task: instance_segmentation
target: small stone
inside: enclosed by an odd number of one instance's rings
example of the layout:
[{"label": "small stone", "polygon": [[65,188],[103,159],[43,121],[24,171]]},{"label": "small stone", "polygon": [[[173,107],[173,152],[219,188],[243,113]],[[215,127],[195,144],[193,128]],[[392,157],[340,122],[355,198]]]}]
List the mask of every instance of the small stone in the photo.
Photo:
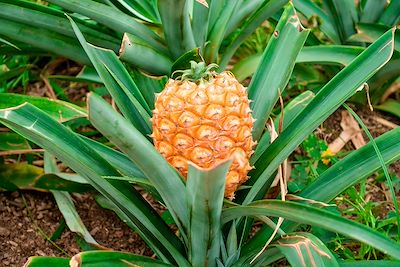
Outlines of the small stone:
[{"label": "small stone", "polygon": [[1,227],[0,228],[0,236],[6,237],[10,235],[10,231],[5,228]]}]

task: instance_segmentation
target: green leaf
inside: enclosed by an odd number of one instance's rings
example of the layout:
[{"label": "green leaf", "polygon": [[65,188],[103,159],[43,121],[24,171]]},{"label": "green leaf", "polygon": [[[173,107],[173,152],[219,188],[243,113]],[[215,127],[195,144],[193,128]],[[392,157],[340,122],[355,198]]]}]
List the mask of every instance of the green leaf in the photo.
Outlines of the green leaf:
[{"label": "green leaf", "polygon": [[221,163],[215,167],[210,169],[202,169],[195,165],[189,163],[187,186],[187,193],[188,207],[190,212],[189,217],[190,218],[189,225],[189,255],[190,261],[193,266],[216,266],[216,260],[220,254],[220,241],[222,237],[220,226],[220,221],[225,189],[225,181],[228,170],[232,161],[230,160]]},{"label": "green leaf", "polygon": [[[356,184],[366,178],[381,167],[374,149],[370,142],[361,148],[351,153],[342,160],[338,162],[318,177],[318,179],[308,186],[301,192],[300,196],[304,198],[322,202],[330,202],[338,195],[351,186]],[[400,128],[397,128],[377,138],[375,141],[382,155],[386,165],[400,159]],[[272,233],[271,229],[264,227],[246,246],[243,250],[246,252],[250,250],[259,250],[266,241],[268,236]],[[282,227],[286,231],[291,231],[295,228],[297,224],[291,222],[289,223],[285,222]]]},{"label": "green leaf", "polygon": [[95,94],[89,95],[89,117],[94,126],[112,142],[125,152],[136,165],[149,179],[162,197],[178,225],[179,226],[187,226],[188,213],[186,196],[183,194],[178,194],[175,192],[184,192],[185,189],[183,181],[175,169],[157,152],[152,144],[135,128],[130,124],[105,101]]},{"label": "green leaf", "polygon": [[253,111],[253,116],[256,120],[253,127],[253,140],[259,140],[262,134],[266,122],[272,109],[279,97],[279,95],[286,87],[295,64],[295,60],[306,39],[309,32],[302,27],[293,7],[290,3],[286,7],[277,26],[274,34],[264,52],[262,60],[248,88],[249,99],[253,100],[250,107]]},{"label": "green leaf", "polygon": [[7,108],[23,104],[23,103],[27,102],[43,110],[49,115],[60,122],[64,122],[87,116],[86,110],[80,107],[70,103],[58,100],[53,100],[43,97],[30,96],[18,94],[6,93],[0,93],[0,109]]},{"label": "green leaf", "polygon": [[336,28],[340,38],[341,43],[346,43],[349,36],[353,35],[355,32],[354,26],[358,21],[358,15],[355,6],[354,2],[345,0],[326,0],[324,3],[327,8],[328,9],[332,19],[331,20],[336,24]]},{"label": "green leaf", "polygon": [[[232,33],[232,40],[224,51],[221,59],[219,63],[221,70],[225,69],[233,55],[240,46],[262,23],[281,9],[284,5],[288,3],[288,0],[270,0],[263,3],[261,7],[249,17],[237,31]],[[212,2],[218,2],[217,0]]]},{"label": "green leaf", "polygon": [[114,4],[117,8],[126,12],[126,13],[130,13],[136,17],[145,21],[153,23],[159,23],[159,16],[157,12],[155,1],[139,0],[110,0],[110,2]]},{"label": "green leaf", "polygon": [[376,109],[391,113],[392,114],[400,118],[400,102],[393,99],[388,99],[390,100],[386,100],[384,103],[377,106],[374,106]]},{"label": "green leaf", "polygon": [[[285,106],[283,114],[282,130],[284,130],[295,118],[310,102],[316,95],[310,91],[305,91],[296,97]],[[256,147],[255,151],[250,160],[251,165],[255,163],[267,148],[270,143],[270,133],[266,130]],[[274,126],[277,131],[279,128],[279,123],[282,112],[274,119]]]},{"label": "green leaf", "polygon": [[297,232],[292,234],[287,235],[279,239],[276,244],[270,244],[279,249],[281,253],[285,255],[291,266],[295,266],[300,264],[303,266],[309,266],[340,267],[335,257],[329,249],[325,245],[322,241],[313,235],[309,233],[301,233]]},{"label": "green leaf", "polygon": [[197,1],[193,1],[192,27],[192,32],[194,33],[194,37],[197,48],[198,46],[202,51],[204,47],[207,37],[208,29],[209,25],[206,22],[208,21],[210,8],[208,8],[203,5]]},{"label": "green leaf", "polygon": [[[390,29],[391,28],[384,25],[376,24],[361,23],[356,24],[357,33],[349,37],[349,41],[357,42],[361,42],[372,43],[374,42]],[[395,30],[395,50],[400,52],[400,34],[399,30]]]},{"label": "green leaf", "polygon": [[127,267],[131,266],[150,267],[164,267],[168,266],[172,267],[174,265],[166,264],[161,261],[150,258],[129,253],[110,251],[86,251],[88,252],[83,252],[76,255],[71,259],[71,266],[94,267],[107,267],[111,266],[116,267]]},{"label": "green leaf", "polygon": [[321,89],[310,103],[279,136],[266,150],[255,165],[255,170],[251,172],[252,177],[249,182],[255,182],[246,197],[245,203],[249,203],[256,198],[258,194],[263,194],[262,189],[272,177],[273,174],[283,160],[287,158],[290,154],[310,133],[332,113],[361,86],[389,60],[392,55],[394,43],[393,39],[395,30],[391,30],[381,37],[379,40],[369,47]]},{"label": "green leaf", "polygon": [[360,22],[367,23],[373,23],[377,21],[383,12],[388,3],[386,0],[366,0],[364,6],[361,11]]},{"label": "green leaf", "polygon": [[[13,1],[7,0],[0,0],[1,6],[0,13],[0,17],[15,22],[28,25],[33,28],[44,29],[72,38],[76,38],[69,22],[62,12],[45,6],[30,2],[17,0]],[[88,40],[100,46],[105,47],[117,52],[119,48],[119,38],[108,34],[104,33],[100,27],[95,27],[92,25],[88,26],[83,20],[73,18],[78,21],[79,26],[88,38]]]},{"label": "green leaf", "polygon": [[150,119],[150,109],[141,93],[125,68],[113,51],[96,47],[86,43],[85,39],[75,23],[70,19],[71,23],[78,38],[90,59],[116,103],[125,117],[129,119],[132,124],[145,134],[150,134],[151,130]]},{"label": "green leaf", "polygon": [[218,59],[218,53],[226,31],[228,24],[229,20],[239,1],[237,0],[230,0],[225,2],[225,4],[218,17],[218,20],[215,21],[214,25],[210,25],[210,29],[208,35],[206,48],[205,46],[204,50],[204,56],[207,63],[215,63]]},{"label": "green leaf", "polygon": [[4,151],[13,150],[27,150],[31,149],[31,147],[25,138],[24,138],[17,134],[8,132],[0,132],[0,150],[6,150]]},{"label": "green leaf", "polygon": [[70,259],[66,258],[46,257],[40,257],[36,256],[34,257],[29,257],[28,261],[26,262],[24,266],[27,267],[50,267],[48,266],[57,267],[70,267],[69,263]]},{"label": "green leaf", "polygon": [[[56,191],[52,190],[51,192],[54,197],[58,207],[64,218],[68,227],[71,231],[79,234],[83,237],[85,241],[89,243],[89,244],[98,245],[98,244],[88,231],[81,219],[76,209],[72,199],[68,192]],[[44,169],[46,173],[55,173],[59,172],[58,165],[57,167],[56,159],[47,152],[45,152],[44,157]]]},{"label": "green leaf", "polygon": [[400,7],[400,2],[398,1],[392,0],[387,7],[384,12],[381,16],[379,20],[380,23],[385,24],[389,26],[395,26],[398,22],[400,18],[400,11],[399,13]]},{"label": "green leaf", "polygon": [[29,104],[24,105],[11,109],[0,110],[0,122],[47,150],[63,162],[73,170],[84,177],[92,186],[116,205],[125,213],[132,223],[136,226],[136,230],[146,242],[161,259],[168,261],[174,262],[175,260],[184,266],[187,266],[185,258],[181,254],[183,250],[181,241],[173,234],[169,228],[151,207],[148,203],[129,183],[120,181],[103,179],[102,176],[116,176],[120,174],[114,168],[98,154],[88,146],[75,134],[70,130],[57,122],[40,110]]},{"label": "green leaf", "polygon": [[191,31],[190,25],[188,25],[189,15],[187,11],[186,0],[158,0],[158,8],[161,18],[165,39],[168,45],[171,54],[174,60],[176,59],[186,52],[196,47],[193,34]]},{"label": "green leaf", "polygon": [[97,2],[92,0],[49,0],[48,2],[58,5],[68,10],[81,14],[94,20],[112,29],[117,32],[122,36],[125,32],[132,34],[136,36],[156,49],[161,52],[166,52],[166,49],[163,44],[160,37],[143,24],[133,19],[133,18],[114,8]]},{"label": "green leaf", "polygon": [[[328,45],[324,45],[322,46],[313,46],[303,47],[296,59],[296,63],[307,63],[328,64],[332,64],[347,65],[366,49],[360,47],[350,46]],[[237,63],[234,67],[232,71],[240,82],[255,72],[262,58],[262,54],[255,54]]]},{"label": "green leaf", "polygon": [[37,190],[41,191],[54,190],[59,190],[71,192],[86,192],[92,190],[92,187],[85,184],[78,178],[75,177],[71,174],[45,174],[42,168],[24,163],[16,163],[14,164],[0,165],[0,187],[1,187],[7,190],[13,191],[17,189],[26,190]]},{"label": "green leaf", "polygon": [[123,38],[121,47],[120,52],[120,58],[125,61],[143,70],[148,73],[155,75],[169,75],[173,62],[169,55],[165,55],[155,50],[150,46],[146,43],[131,34],[125,33]]},{"label": "green leaf", "polygon": [[93,149],[100,155],[110,163],[113,167],[126,176],[132,177],[143,178],[147,178],[140,169],[124,154],[105,145],[99,142],[97,142],[89,138],[82,136],[80,136],[85,143]]},{"label": "green leaf", "polygon": [[340,267],[396,267],[400,265],[400,261],[396,261],[392,260],[393,261],[387,260],[367,260],[365,261],[339,261],[339,263]]},{"label": "green leaf", "polygon": [[[80,46],[78,41],[73,38],[67,37],[66,36],[52,31],[39,28],[5,19],[0,18],[0,35],[6,36],[12,40],[24,43],[40,49],[39,51],[48,51],[54,54],[63,56],[84,64],[90,64],[90,61]],[[16,49],[10,48],[14,51]],[[4,48],[2,48],[3,52]]]},{"label": "green leaf", "polygon": [[190,61],[200,62],[204,61],[200,53],[200,49],[199,48],[195,48],[195,49],[189,51],[184,54],[177,59],[173,64],[170,71],[171,75],[171,78],[175,79],[177,75],[174,75],[174,72],[178,70],[186,70],[191,68]]},{"label": "green leaf", "polygon": [[400,245],[374,230],[366,226],[341,217],[325,210],[316,208],[305,204],[296,203],[288,201],[272,200],[263,200],[251,203],[246,206],[239,206],[230,208],[223,210],[222,217],[222,223],[225,223],[236,218],[247,216],[261,216],[259,215],[278,217],[282,217],[288,220],[320,227],[333,232],[339,233],[369,245],[396,259],[400,259]]},{"label": "green leaf", "polygon": [[320,29],[325,35],[333,41],[333,43],[337,44],[341,43],[340,38],[335,26],[334,22],[328,14],[315,3],[313,1],[303,0],[293,0],[293,3],[295,7],[298,11],[304,15],[309,19],[313,16],[317,15],[321,21]]}]

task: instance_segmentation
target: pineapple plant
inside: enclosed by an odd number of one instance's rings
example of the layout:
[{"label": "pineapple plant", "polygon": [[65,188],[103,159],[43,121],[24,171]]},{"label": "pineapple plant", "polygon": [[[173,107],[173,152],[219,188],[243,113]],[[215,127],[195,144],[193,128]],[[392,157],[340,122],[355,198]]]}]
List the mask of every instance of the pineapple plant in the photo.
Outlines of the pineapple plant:
[{"label": "pineapple plant", "polygon": [[[392,57],[394,45],[394,30],[389,30],[316,93],[309,92],[309,98],[299,97],[293,100],[297,108],[283,108],[280,121],[269,123],[272,110],[288,82],[298,56],[309,34],[302,26],[292,3],[276,0],[264,1],[258,0],[206,1],[186,1],[182,0],[134,1],[49,0],[72,13],[70,18],[59,11],[19,0],[15,1],[0,0],[0,21],[11,27],[7,30],[1,28],[0,33],[15,42],[71,57],[93,67],[118,106],[118,111],[94,92],[88,95],[87,117],[93,126],[116,146],[117,150],[83,137],[63,124],[61,120],[28,103],[0,110],[0,122],[40,146],[74,170],[84,185],[89,185],[100,193],[109,207],[142,237],[154,252],[157,259],[115,251],[85,251],[70,258],[30,257],[26,267],[55,266],[267,266],[285,257],[292,266],[336,266],[359,263],[340,261],[317,236],[296,230],[300,224],[312,225],[359,240],[387,254],[396,264],[400,258],[400,244],[365,226],[331,213],[315,203],[331,202],[337,195],[377,170],[400,158],[400,129],[394,129],[351,154],[320,175],[318,179],[299,193],[297,200],[264,199],[277,173],[281,173],[281,165],[304,139],[353,94]],[[235,50],[247,35],[267,18],[283,8],[279,21],[247,90],[225,69]],[[142,186],[167,208],[178,230],[172,230],[132,185]],[[26,25],[25,17],[12,17],[22,11],[56,23],[40,24],[47,30],[40,32]],[[21,35],[9,29],[29,30],[43,37]],[[116,55],[115,38],[123,38],[120,58]],[[250,231],[255,222],[263,222],[263,227],[251,237]],[[151,79],[138,71],[154,75],[165,75],[170,79]],[[50,37],[56,37],[67,48],[60,51]],[[278,137],[267,126],[280,124]],[[54,179],[69,179],[64,174],[53,171]],[[282,196],[285,196],[284,178],[281,174]],[[76,177],[67,181],[80,186]],[[76,13],[91,19],[89,23]],[[383,164],[376,161],[378,152]],[[137,8],[131,3],[141,3]]]},{"label": "pineapple plant", "polygon": [[154,144],[156,148],[171,165],[178,169],[183,176],[187,178],[189,161],[202,168],[209,168],[217,165],[217,163],[234,156],[233,161],[226,178],[225,196],[232,200],[239,186],[247,180],[247,174],[250,169],[249,161],[254,143],[252,139],[252,130],[253,120],[246,88],[239,83],[231,73],[225,72],[219,74],[211,70],[218,67],[214,64],[207,66],[202,62],[198,63],[191,61],[191,69],[179,71],[180,75],[174,79],[170,79],[161,93],[157,96],[152,120]]}]

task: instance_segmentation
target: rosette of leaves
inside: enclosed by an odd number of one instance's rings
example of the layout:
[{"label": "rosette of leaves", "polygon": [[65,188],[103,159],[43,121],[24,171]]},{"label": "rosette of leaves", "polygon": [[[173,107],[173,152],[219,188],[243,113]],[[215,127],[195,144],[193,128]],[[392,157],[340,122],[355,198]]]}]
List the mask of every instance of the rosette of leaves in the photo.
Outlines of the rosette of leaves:
[{"label": "rosette of leaves", "polygon": [[[315,181],[299,192],[299,200],[264,199],[282,164],[307,136],[361,87],[365,82],[388,62],[392,56],[394,47],[394,29],[389,30],[337,74],[316,94],[301,95],[295,101],[300,104],[288,106],[281,115],[280,134],[272,138],[265,126],[273,108],[287,84],[299,53],[309,33],[301,24],[292,4],[288,4],[281,15],[273,36],[265,50],[248,90],[253,116],[256,120],[252,131],[253,139],[259,142],[249,163],[255,168],[249,173],[250,179],[237,193],[233,202],[224,199],[225,178],[231,162],[229,158],[206,170],[189,164],[187,181],[157,152],[148,137],[152,115],[151,108],[154,104],[154,97],[147,97],[150,86],[138,86],[113,51],[86,43],[85,34],[79,31],[79,25],[71,19],[74,31],[84,51],[112,96],[120,113],[98,95],[91,93],[88,98],[88,119],[102,134],[118,147],[118,151],[82,137],[38,108],[28,103],[0,110],[0,122],[48,151],[81,176],[85,182],[98,191],[121,218],[138,233],[154,252],[158,259],[112,251],[89,251],[80,253],[71,258],[31,257],[25,266],[252,266],[264,266],[277,261],[285,257],[293,266],[346,266],[360,263],[342,262],[314,235],[296,230],[300,224],[314,225],[365,243],[387,254],[393,265],[400,259],[400,245],[389,238],[365,226],[334,214],[323,208],[317,203],[330,202],[340,193],[382,167],[400,158],[400,129],[395,129],[383,135],[359,150],[353,152],[320,175]],[[131,184],[140,184],[166,207],[179,231],[172,231],[164,221]],[[250,235],[254,222],[263,222],[263,227],[256,234]],[[177,54],[175,58],[181,58],[173,64],[181,65],[186,55]],[[149,60],[154,66],[159,62]],[[208,55],[204,49],[203,54],[206,59]],[[378,155],[383,165],[376,160]]]}]

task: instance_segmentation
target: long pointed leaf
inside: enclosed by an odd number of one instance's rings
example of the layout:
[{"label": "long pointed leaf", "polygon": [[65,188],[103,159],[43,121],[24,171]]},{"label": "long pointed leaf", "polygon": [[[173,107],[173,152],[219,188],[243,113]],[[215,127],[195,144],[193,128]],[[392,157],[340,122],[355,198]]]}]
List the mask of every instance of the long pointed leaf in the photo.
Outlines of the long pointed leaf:
[{"label": "long pointed leaf", "polygon": [[272,200],[255,201],[247,206],[241,206],[229,208],[224,210],[222,216],[222,222],[225,223],[236,218],[246,216],[258,216],[260,215],[278,217],[282,217],[295,222],[321,227],[330,231],[342,234],[369,245],[397,259],[400,259],[400,245],[374,230],[364,225],[352,221],[334,214],[330,212],[303,204],[286,201]]},{"label": "long pointed leaf", "polygon": [[69,129],[60,124],[40,110],[29,104],[24,105],[11,109],[0,110],[0,121],[8,127],[36,143],[47,150],[86,179],[97,190],[119,207],[119,209],[127,215],[133,224],[137,226],[137,231],[158,256],[165,260],[169,261],[186,262],[182,255],[182,245],[180,241],[158,215],[154,211],[148,203],[129,183],[114,180],[109,182],[101,177],[104,176],[119,176],[118,172],[106,161],[102,158]]},{"label": "long pointed leaf", "polygon": [[321,123],[357,90],[365,82],[384,65],[385,65],[392,55],[394,46],[394,30],[389,31],[361,54],[350,64],[339,73],[327,84],[322,88],[311,102],[279,136],[267,149],[255,165],[256,169],[252,173],[251,181],[255,182],[246,197],[245,203],[249,203],[256,198],[259,193],[263,194],[262,189],[265,184],[272,178],[272,175],[284,159],[288,157],[293,150]]},{"label": "long pointed leaf", "polygon": [[225,185],[225,178],[231,163],[230,160],[210,169],[202,169],[189,163],[189,169],[187,185],[187,196],[190,213],[189,248],[191,262],[193,266],[205,266],[216,267],[216,260],[220,254],[220,240],[222,237],[220,220],[223,202]]},{"label": "long pointed leaf", "polygon": [[131,159],[151,181],[162,197],[172,214],[175,218],[178,225],[186,227],[187,225],[188,213],[186,197],[184,194],[178,194],[175,192],[184,192],[185,189],[184,184],[179,175],[164,159],[155,149],[153,145],[135,128],[130,124],[107,103],[98,96],[93,94],[89,98],[89,117],[94,126],[108,138],[112,142],[128,155]]},{"label": "long pointed leaf", "polygon": [[286,7],[276,28],[275,33],[264,52],[262,60],[249,86],[249,98],[254,101],[251,106],[253,112],[253,116],[256,120],[253,127],[253,140],[259,140],[265,127],[265,122],[267,121],[271,111],[281,93],[285,88],[289,80],[292,71],[294,67],[296,58],[306,39],[309,32],[302,27],[299,20],[294,11],[294,7],[291,4]]}]

